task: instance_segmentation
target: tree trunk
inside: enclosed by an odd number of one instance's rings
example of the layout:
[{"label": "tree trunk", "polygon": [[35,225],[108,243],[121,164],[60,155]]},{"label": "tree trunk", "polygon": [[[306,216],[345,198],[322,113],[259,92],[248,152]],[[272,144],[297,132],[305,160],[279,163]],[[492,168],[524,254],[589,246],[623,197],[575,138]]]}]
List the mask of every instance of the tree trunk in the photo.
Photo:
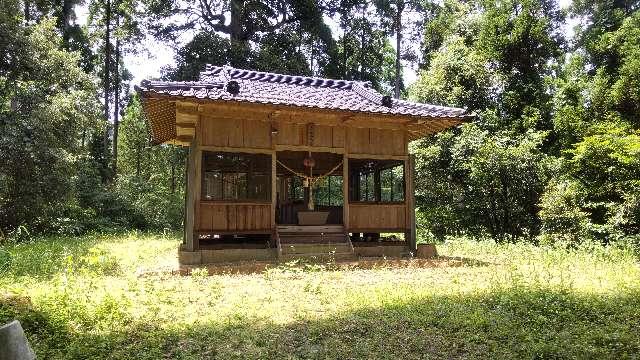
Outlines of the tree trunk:
[{"label": "tree trunk", "polygon": [[346,28],[346,24],[343,30],[343,46],[342,67],[342,79],[347,79],[347,47]]},{"label": "tree trunk", "polygon": [[24,12],[25,22],[28,24],[30,20],[30,4],[31,4],[29,0],[25,0],[24,3]]},{"label": "tree trunk", "polygon": [[401,55],[402,33],[402,12],[404,9],[404,0],[397,0],[397,13],[395,21],[396,41],[396,48],[395,71],[395,88],[394,94],[396,99],[400,99],[401,75]]},{"label": "tree trunk", "polygon": [[[366,39],[365,32],[365,28],[363,25],[361,33],[360,50],[360,60],[359,79],[357,80],[363,81],[365,80],[364,76],[365,62],[365,46],[364,44]],[[365,15],[365,9],[366,5],[362,5],[361,12],[362,20],[363,24],[364,24],[366,20]]]},{"label": "tree trunk", "polygon": [[[113,139],[113,171],[115,177],[117,174],[118,148],[119,120],[119,107],[121,82],[121,78],[119,70],[120,52],[120,39],[116,37],[115,52],[115,57],[114,70],[115,78],[114,109],[113,114],[114,118]],[[115,14],[116,20],[116,30],[119,26],[119,14]]]},{"label": "tree trunk", "polygon": [[69,24],[72,12],[73,12],[73,4],[71,0],[62,0],[62,16],[59,21],[61,22],[60,26],[61,32],[62,30],[63,43],[65,47],[69,47]]},{"label": "tree trunk", "polygon": [[341,22],[340,20],[340,25],[342,32],[342,58],[337,61],[339,65],[338,66],[341,71],[341,79],[347,80],[347,28],[348,26],[346,18],[346,12],[344,8],[339,11]]},{"label": "tree trunk", "polygon": [[[110,62],[111,52],[110,44],[111,30],[110,26],[111,18],[111,4],[110,0],[106,0],[105,7],[105,27],[104,44],[105,48],[104,71],[103,85],[104,97],[104,114],[106,123],[103,141],[104,143],[105,155],[108,154],[109,136],[109,123],[110,107],[109,103],[110,99]],[[108,160],[106,166],[108,170]]]},{"label": "tree trunk", "polygon": [[105,6],[105,27],[104,44],[105,48],[104,71],[103,85],[104,87],[104,116],[108,122],[110,113],[109,109],[110,91],[110,56],[111,58],[110,49],[110,42],[111,30],[110,26],[111,18],[111,4],[110,0],[106,0]]},{"label": "tree trunk", "polygon": [[229,60],[232,67],[241,67],[244,63],[244,50],[248,44],[248,43],[244,36],[242,24],[244,15],[244,0],[231,0],[229,33],[230,37],[230,46],[231,52]]}]

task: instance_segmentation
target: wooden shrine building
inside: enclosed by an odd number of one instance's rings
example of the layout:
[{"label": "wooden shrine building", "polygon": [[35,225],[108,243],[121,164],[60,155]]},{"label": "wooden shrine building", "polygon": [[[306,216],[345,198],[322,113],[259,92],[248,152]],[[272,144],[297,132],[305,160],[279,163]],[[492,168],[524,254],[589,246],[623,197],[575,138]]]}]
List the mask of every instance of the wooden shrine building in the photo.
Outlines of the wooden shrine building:
[{"label": "wooden shrine building", "polygon": [[379,94],[367,82],[336,80],[269,73],[225,67],[208,66],[197,82],[169,82],[143,81],[139,88],[152,144],[173,144],[189,147],[185,212],[184,242],[179,251],[181,264],[194,264],[233,261],[291,259],[302,257],[345,259],[374,256],[402,256],[415,250],[415,221],[412,159],[408,152],[409,142],[460,124],[472,117],[465,110],[404,101]]}]

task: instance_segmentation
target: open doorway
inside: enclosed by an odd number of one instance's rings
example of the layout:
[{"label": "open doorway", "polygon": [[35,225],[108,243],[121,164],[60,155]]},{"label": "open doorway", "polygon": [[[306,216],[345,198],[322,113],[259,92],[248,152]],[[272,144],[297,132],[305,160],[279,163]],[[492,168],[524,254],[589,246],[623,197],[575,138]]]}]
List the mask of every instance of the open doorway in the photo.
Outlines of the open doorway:
[{"label": "open doorway", "polygon": [[343,155],[325,152],[285,151],[279,151],[276,153],[277,165],[276,169],[277,183],[276,221],[280,225],[309,225],[305,222],[312,215],[319,220],[314,225],[334,224],[338,225],[343,223],[343,208],[344,202],[342,168]]}]

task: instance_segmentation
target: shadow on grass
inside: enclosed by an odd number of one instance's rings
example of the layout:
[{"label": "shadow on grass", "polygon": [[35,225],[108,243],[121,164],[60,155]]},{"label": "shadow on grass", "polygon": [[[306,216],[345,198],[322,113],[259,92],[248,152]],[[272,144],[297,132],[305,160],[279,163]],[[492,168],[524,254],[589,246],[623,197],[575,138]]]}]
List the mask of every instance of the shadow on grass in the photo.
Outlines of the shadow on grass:
[{"label": "shadow on grass", "polygon": [[512,289],[473,295],[432,296],[356,309],[347,313],[326,314],[316,319],[301,319],[294,323],[276,324],[265,318],[250,318],[238,316],[215,323],[204,323],[189,325],[161,326],[153,319],[123,324],[114,324],[113,330],[103,331],[92,329],[75,330],[52,314],[36,309],[24,298],[0,298],[0,323],[16,318],[21,321],[40,359],[239,359],[324,358],[337,359],[520,358],[538,359],[559,358],[632,358],[640,353],[640,317],[637,312],[640,293],[632,292],[615,295],[580,295],[564,291]]},{"label": "shadow on grass", "polygon": [[[470,267],[481,267],[495,264],[470,258],[440,256],[433,258],[424,259],[416,258],[409,259],[403,258],[364,258],[357,260],[349,260],[330,262],[320,262],[301,259],[287,262],[267,261],[251,261],[196,265],[181,265],[178,271],[168,272],[172,274],[189,275],[195,269],[207,269],[209,275],[220,274],[254,274],[272,270],[281,270],[296,269],[304,271],[312,271],[327,270],[332,271],[382,269],[421,268]],[[158,275],[159,271],[148,271],[142,276],[151,276]]]}]

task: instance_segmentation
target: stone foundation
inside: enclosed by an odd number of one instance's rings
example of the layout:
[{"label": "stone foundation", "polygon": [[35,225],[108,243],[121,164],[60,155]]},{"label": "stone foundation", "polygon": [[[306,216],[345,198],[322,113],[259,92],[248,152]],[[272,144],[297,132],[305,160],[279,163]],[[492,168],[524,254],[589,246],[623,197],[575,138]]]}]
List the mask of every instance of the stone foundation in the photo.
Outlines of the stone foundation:
[{"label": "stone foundation", "polygon": [[247,261],[275,261],[277,258],[277,249],[227,249],[205,250],[188,251],[181,249],[179,251],[179,265],[195,265],[206,264],[227,263]]},{"label": "stone foundation", "polygon": [[379,257],[396,258],[400,258],[408,254],[408,248],[404,245],[389,245],[369,246],[371,245],[363,246],[356,246],[354,243],[354,252],[356,256],[361,257]]},{"label": "stone foundation", "polygon": [[416,256],[419,258],[433,258],[438,256],[436,246],[433,244],[419,244],[417,245],[417,249]]}]

